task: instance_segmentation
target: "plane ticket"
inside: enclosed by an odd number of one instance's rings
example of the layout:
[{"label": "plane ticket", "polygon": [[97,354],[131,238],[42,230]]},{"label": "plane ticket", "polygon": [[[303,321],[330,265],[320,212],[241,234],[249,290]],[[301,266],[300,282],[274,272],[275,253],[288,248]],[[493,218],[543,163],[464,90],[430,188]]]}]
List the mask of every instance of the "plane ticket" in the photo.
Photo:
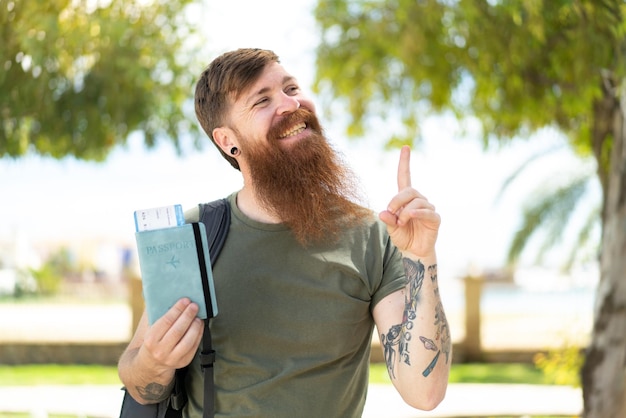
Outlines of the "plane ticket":
[{"label": "plane ticket", "polygon": [[182,205],[178,204],[135,211],[134,215],[136,230],[137,232],[144,231],[180,226],[185,223]]}]

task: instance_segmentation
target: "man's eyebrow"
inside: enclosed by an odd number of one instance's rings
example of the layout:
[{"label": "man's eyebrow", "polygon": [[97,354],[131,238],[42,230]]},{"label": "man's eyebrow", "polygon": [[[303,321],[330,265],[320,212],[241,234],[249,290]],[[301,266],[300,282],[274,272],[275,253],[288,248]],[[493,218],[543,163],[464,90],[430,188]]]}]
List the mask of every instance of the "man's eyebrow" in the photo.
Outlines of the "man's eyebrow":
[{"label": "man's eyebrow", "polygon": [[[255,98],[262,95],[267,93],[271,88],[272,87],[266,86],[255,92],[250,94],[246,99],[246,103],[248,103]],[[297,81],[295,77],[290,75],[288,75],[283,77],[282,81],[282,85],[288,84],[288,83]]]}]

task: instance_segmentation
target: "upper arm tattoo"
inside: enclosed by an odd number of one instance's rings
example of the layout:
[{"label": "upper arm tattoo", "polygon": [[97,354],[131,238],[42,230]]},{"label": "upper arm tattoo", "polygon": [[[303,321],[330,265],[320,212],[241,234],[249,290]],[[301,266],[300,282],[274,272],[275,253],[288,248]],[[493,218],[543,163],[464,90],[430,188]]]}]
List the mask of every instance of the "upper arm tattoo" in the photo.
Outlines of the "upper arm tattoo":
[{"label": "upper arm tattoo", "polygon": [[397,361],[401,361],[411,366],[411,354],[409,350],[409,342],[412,338],[412,331],[417,314],[416,313],[420,300],[422,287],[426,271],[434,285],[434,292],[437,299],[437,305],[434,312],[436,333],[431,339],[424,336],[418,336],[425,349],[431,351],[436,351],[434,357],[428,366],[422,373],[425,378],[430,374],[436,365],[442,351],[448,364],[451,346],[449,329],[443,306],[440,300],[437,282],[437,264],[432,265],[427,268],[418,260],[414,261],[404,257],[403,262],[407,278],[407,291],[405,299],[405,307],[401,324],[393,325],[386,334],[381,334],[381,343],[383,347],[385,360],[391,377],[395,379],[395,365]]}]

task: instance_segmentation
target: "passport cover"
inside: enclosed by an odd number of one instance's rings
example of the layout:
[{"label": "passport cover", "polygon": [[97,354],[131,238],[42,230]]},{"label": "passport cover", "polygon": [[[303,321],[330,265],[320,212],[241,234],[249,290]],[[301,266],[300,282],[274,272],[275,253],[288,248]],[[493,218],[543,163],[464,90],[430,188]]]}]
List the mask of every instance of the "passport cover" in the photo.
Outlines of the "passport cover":
[{"label": "passport cover", "polygon": [[[140,268],[142,277],[143,295],[146,307],[149,323],[152,324],[169,310],[180,298],[187,297],[199,306],[198,317],[202,319],[216,316],[218,311],[216,302],[205,227],[203,223],[193,223],[175,227],[137,232],[135,232]],[[205,298],[205,290],[210,296],[208,302]]]}]

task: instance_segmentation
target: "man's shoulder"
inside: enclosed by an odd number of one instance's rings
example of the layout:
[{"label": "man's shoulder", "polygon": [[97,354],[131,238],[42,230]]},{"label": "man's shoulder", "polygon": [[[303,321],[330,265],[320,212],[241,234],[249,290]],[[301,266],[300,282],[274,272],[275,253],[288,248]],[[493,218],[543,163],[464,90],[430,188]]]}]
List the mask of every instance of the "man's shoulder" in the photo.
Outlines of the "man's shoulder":
[{"label": "man's shoulder", "polygon": [[362,243],[364,247],[375,245],[380,245],[385,246],[389,237],[386,225],[380,220],[376,214],[372,211],[369,215],[364,217],[359,221],[348,227],[342,228],[341,240],[351,245],[358,242]]},{"label": "man's shoulder", "polygon": [[201,208],[202,206],[223,200],[227,200],[231,205],[235,200],[236,192],[229,196],[209,202],[205,203],[200,203],[191,208],[187,209],[184,213],[185,222],[187,223],[200,222],[201,214]]},{"label": "man's shoulder", "polygon": [[184,218],[186,223],[188,223],[199,222],[200,216],[199,204],[189,209],[184,212]]}]

